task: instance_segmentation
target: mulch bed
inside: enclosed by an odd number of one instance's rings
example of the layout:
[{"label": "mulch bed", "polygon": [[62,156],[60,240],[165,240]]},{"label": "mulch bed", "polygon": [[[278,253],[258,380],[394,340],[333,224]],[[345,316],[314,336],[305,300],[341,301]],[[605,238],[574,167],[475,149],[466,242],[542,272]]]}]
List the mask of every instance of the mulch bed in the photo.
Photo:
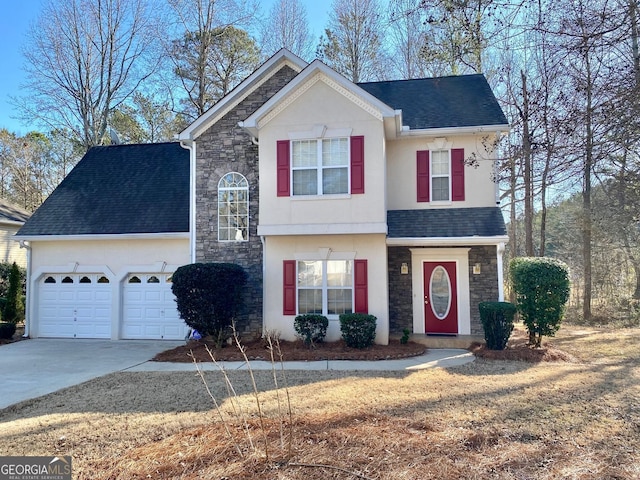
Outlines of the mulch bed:
[{"label": "mulch bed", "polygon": [[533,348],[528,345],[528,338],[525,331],[521,329],[514,329],[513,333],[508,342],[506,350],[489,350],[484,343],[474,342],[469,349],[476,357],[491,360],[521,361],[533,363],[544,362],[554,362],[579,363],[579,360],[574,356],[554,347],[546,336],[543,340],[543,344],[541,348]]},{"label": "mulch bed", "polygon": [[[390,340],[389,345],[375,345],[363,349],[349,348],[343,341],[320,343],[311,348],[307,346],[301,341],[292,342],[280,341],[279,346],[283,361],[345,360],[379,360],[405,358],[423,354],[427,350],[424,345],[413,342],[405,344],[400,344],[399,340]],[[241,361],[245,359],[237,346],[226,346],[222,348],[216,348],[213,342],[200,340],[187,342],[184,346],[180,346],[156,355],[153,360],[161,362],[192,362],[194,358],[202,362],[212,362],[211,356],[207,351],[208,346],[216,361]],[[242,343],[246,355],[249,360],[271,360],[271,354],[267,342],[263,339]],[[274,353],[274,359],[280,362],[280,356],[275,348]]]}]

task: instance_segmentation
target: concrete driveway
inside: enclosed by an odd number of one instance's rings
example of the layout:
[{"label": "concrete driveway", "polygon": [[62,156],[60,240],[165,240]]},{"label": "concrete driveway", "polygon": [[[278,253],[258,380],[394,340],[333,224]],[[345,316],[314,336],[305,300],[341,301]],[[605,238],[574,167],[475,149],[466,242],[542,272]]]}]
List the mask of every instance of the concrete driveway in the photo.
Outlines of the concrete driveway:
[{"label": "concrete driveway", "polygon": [[[181,345],[182,341],[124,340],[60,339],[31,339],[0,346],[0,364],[2,371],[0,378],[0,409],[19,402],[40,396],[117,371],[195,371],[192,363],[149,362],[157,353]],[[475,357],[469,351],[456,349],[429,349],[425,354],[404,359],[371,361],[343,360],[301,362],[297,361],[285,362],[284,368],[292,370],[365,370],[377,371],[402,370],[409,371],[437,367],[449,367],[461,365],[473,361]],[[251,368],[255,370],[272,369],[271,363],[262,361],[251,361]],[[248,368],[244,362],[221,362],[227,370]],[[203,370],[218,370],[218,366],[209,362],[200,364]]]},{"label": "concrete driveway", "polygon": [[121,340],[117,341],[85,339],[31,339],[0,346],[0,364],[2,371],[0,378],[0,409],[21,401],[47,394],[106,374],[131,368],[147,361],[160,352],[182,344],[182,341]]}]

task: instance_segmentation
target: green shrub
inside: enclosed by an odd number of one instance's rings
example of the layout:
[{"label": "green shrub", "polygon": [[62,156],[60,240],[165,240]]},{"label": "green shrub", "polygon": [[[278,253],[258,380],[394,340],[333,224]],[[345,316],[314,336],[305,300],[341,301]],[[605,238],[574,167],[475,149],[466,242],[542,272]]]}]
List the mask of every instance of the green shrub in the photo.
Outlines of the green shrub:
[{"label": "green shrub", "polygon": [[513,288],[516,295],[517,308],[529,333],[529,344],[540,348],[542,336],[554,336],[559,328],[569,296],[570,286],[568,266],[559,260],[543,257],[523,257],[513,259],[508,267]]},{"label": "green shrub", "polygon": [[22,300],[22,282],[20,269],[14,261],[9,276],[9,284],[2,313],[2,317],[5,322],[17,323],[24,320],[24,304]]},{"label": "green shrub", "polygon": [[410,336],[411,332],[408,328],[404,328],[402,337],[400,339],[400,343],[404,345],[408,343]]},{"label": "green shrub", "polygon": [[367,314],[351,313],[349,314],[341,314],[339,318],[342,337],[348,346],[354,348],[365,348],[372,345],[375,337],[376,325],[377,317]]},{"label": "green shrub", "polygon": [[188,326],[198,331],[203,337],[211,335],[219,346],[222,342],[226,332],[233,323],[234,319],[243,307],[245,287],[247,280],[247,274],[241,266],[229,263],[196,263],[179,267],[173,275],[172,291],[176,297],[177,309],[181,317]]},{"label": "green shrub", "polygon": [[481,302],[479,305],[480,318],[484,331],[484,337],[488,348],[492,350],[504,350],[514,327],[514,318],[517,310],[514,304],[507,302]]},{"label": "green shrub", "polygon": [[11,339],[15,333],[16,329],[16,324],[11,322],[0,322],[0,339]]},{"label": "green shrub", "polygon": [[[4,298],[7,294],[9,287],[9,279],[14,263],[0,262],[0,297]],[[26,293],[26,269],[18,266],[18,269],[20,273],[20,288],[23,295]]]},{"label": "green shrub", "polygon": [[294,327],[296,332],[306,345],[312,345],[315,343],[321,343],[325,338],[329,322],[325,316],[317,314],[306,314],[297,316],[294,321]]}]

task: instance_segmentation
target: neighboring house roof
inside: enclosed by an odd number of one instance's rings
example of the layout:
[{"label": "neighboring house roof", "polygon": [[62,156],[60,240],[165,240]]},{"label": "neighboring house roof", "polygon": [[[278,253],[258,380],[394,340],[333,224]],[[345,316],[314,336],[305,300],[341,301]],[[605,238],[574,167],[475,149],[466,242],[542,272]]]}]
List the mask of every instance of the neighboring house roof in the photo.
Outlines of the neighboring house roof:
[{"label": "neighboring house roof", "polygon": [[76,166],[18,232],[17,236],[90,235],[157,233],[176,233],[189,231],[189,151],[181,147],[179,143],[161,143],[157,144],[121,145],[91,148]]},{"label": "neighboring house roof", "polygon": [[406,80],[361,83],[357,85],[396,110],[402,110],[403,124],[416,129],[502,125],[507,126],[508,122],[483,74],[468,75]]},{"label": "neighboring house roof", "polygon": [[0,224],[22,224],[28,220],[31,215],[30,213],[22,208],[12,204],[3,199],[0,199]]},{"label": "neighboring house roof", "polygon": [[442,238],[465,237],[485,237],[506,236],[506,229],[501,210],[497,207],[481,207],[477,208],[456,208],[413,210],[393,210],[387,212],[388,238]]}]

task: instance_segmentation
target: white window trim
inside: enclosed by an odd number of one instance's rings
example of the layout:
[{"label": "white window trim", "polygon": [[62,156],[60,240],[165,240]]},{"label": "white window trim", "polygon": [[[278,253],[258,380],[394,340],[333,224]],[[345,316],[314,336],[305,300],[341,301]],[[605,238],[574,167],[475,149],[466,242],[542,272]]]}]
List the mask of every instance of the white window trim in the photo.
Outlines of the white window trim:
[{"label": "white window trim", "polygon": [[[249,217],[250,201],[249,182],[245,176],[238,172],[232,171],[233,172],[228,172],[221,176],[218,182],[217,191],[216,213],[217,217],[217,241],[221,243],[244,243],[249,241],[249,227],[250,215]],[[220,184],[223,178],[230,174],[239,175],[246,183],[246,197],[247,205],[246,222],[247,226],[246,239],[244,238],[240,240],[236,239],[221,239],[220,232],[220,191],[232,191],[245,190],[245,188],[235,188],[221,187]]]},{"label": "white window trim", "polygon": [[325,315],[329,321],[339,321],[339,314],[328,314],[328,292],[332,289],[339,289],[344,290],[348,288],[351,290],[351,310],[354,311],[355,297],[353,260],[342,260],[351,262],[351,285],[348,287],[343,286],[339,287],[328,287],[327,263],[333,261],[341,261],[334,259],[302,259],[300,260],[296,260],[296,279],[298,276],[298,262],[304,261],[317,262],[322,262],[322,285],[310,287],[301,287],[296,282],[296,314],[301,315],[300,311],[299,290],[315,290],[320,289],[322,293],[322,312],[318,315]]},{"label": "white window trim", "polygon": [[[432,141],[427,143],[427,147],[429,151],[429,202],[434,205],[449,205],[453,204],[452,177],[452,168],[451,153],[453,146],[453,142],[448,140],[446,137],[437,137]],[[449,200],[433,200],[433,164],[432,164],[434,155],[432,154],[437,151],[448,151],[449,159]]]},{"label": "white window trim", "polygon": [[[452,172],[451,149],[438,149],[429,151],[429,177],[430,187],[429,189],[430,203],[437,205],[445,205],[452,204]],[[433,200],[434,188],[433,180],[436,178],[443,178],[448,177],[448,195],[449,199],[445,200]],[[435,174],[433,164],[435,157],[434,152],[446,152],[448,157],[448,175],[439,174]]]},{"label": "white window trim", "polygon": [[[325,125],[315,125],[309,130],[288,133],[288,137],[291,142],[298,141],[316,141],[317,145],[317,160],[316,171],[320,173],[324,168],[322,164],[322,140],[345,138],[349,142],[353,132],[353,128],[329,128]],[[310,199],[316,200],[320,198],[325,199],[341,199],[350,198],[351,194],[351,151],[349,143],[347,148],[347,160],[346,164],[347,172],[347,193],[329,194],[320,193],[313,195],[294,194],[293,175],[294,170],[306,170],[311,168],[309,167],[295,169],[293,166],[293,145],[290,149],[290,185],[291,199],[301,200]],[[322,175],[317,175],[317,191],[322,192]],[[337,168],[334,166],[326,168]]]}]

